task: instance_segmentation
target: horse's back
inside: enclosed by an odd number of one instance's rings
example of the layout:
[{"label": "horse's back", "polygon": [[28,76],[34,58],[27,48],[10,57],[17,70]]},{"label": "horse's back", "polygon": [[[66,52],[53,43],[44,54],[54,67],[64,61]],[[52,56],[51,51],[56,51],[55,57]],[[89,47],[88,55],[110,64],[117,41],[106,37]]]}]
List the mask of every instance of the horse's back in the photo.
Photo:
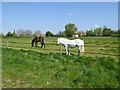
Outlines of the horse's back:
[{"label": "horse's back", "polygon": [[80,39],[75,39],[76,44],[79,45],[84,45],[84,41]]},{"label": "horse's back", "polygon": [[67,39],[65,41],[66,44],[69,44],[76,45],[75,40],[71,40]]},{"label": "horse's back", "polygon": [[73,45],[84,45],[84,41],[80,39],[78,39],[70,40],[65,38],[61,38],[61,39],[64,44]]}]

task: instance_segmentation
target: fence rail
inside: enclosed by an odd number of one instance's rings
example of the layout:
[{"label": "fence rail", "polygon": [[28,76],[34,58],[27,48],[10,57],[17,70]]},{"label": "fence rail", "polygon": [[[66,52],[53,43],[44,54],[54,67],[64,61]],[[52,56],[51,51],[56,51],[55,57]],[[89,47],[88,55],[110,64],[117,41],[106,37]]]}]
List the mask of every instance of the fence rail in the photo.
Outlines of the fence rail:
[{"label": "fence rail", "polygon": [[[120,56],[120,54],[116,55],[118,54],[112,54],[100,53],[88,52],[84,52],[87,53],[94,54],[105,55],[116,56]],[[31,49],[35,49],[35,48],[23,47],[18,47],[17,45],[17,48],[22,48]],[[45,50],[53,50],[60,51],[60,49],[44,49]],[[8,46],[12,48],[15,46]],[[78,52],[76,51],[70,51],[73,52]],[[62,51],[66,51],[64,50],[63,50]],[[59,52],[61,53],[63,52]],[[43,49],[42,49],[42,50],[43,50]]]},{"label": "fence rail", "polygon": [[[107,55],[116,56],[120,56],[120,54],[116,55],[118,54],[112,54],[100,53],[88,52],[84,52],[87,53],[94,54]],[[120,47],[116,47],[104,46],[95,46],[89,45],[85,45],[85,47],[97,47],[110,48],[118,48],[119,50]],[[7,47],[15,47],[13,46],[9,46],[9,44],[8,43],[13,43],[26,44],[30,44],[32,43],[28,43],[14,42],[9,42],[7,40],[6,44],[7,43]],[[57,44],[49,43],[45,43],[45,45],[59,45]],[[16,46],[18,48],[22,48],[33,49],[35,48],[24,47],[20,47]],[[61,49],[62,51],[62,48],[60,44],[60,49],[56,49],[57,51],[60,50],[60,53],[62,53]],[[47,50],[51,50],[51,49],[44,49]],[[73,52],[78,52],[76,51],[70,51]],[[53,50],[55,49],[52,49],[52,51]],[[65,51],[64,49],[63,51]]]},{"label": "fence rail", "polygon": [[[86,47],[97,47],[110,48],[120,48],[120,47],[112,47],[107,45],[105,46],[100,46],[88,45],[83,45]],[[25,43],[21,42],[23,43],[19,42],[10,42],[9,40],[9,43],[14,43],[27,44],[32,44],[30,43]],[[49,43],[45,43],[45,45],[57,45],[59,44]],[[5,41],[4,40],[4,42],[5,42]]]}]

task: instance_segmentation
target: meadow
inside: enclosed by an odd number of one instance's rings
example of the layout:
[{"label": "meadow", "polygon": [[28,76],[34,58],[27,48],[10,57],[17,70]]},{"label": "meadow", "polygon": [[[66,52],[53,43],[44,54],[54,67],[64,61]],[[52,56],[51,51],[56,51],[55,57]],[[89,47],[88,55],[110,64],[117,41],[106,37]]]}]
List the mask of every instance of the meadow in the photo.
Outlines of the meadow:
[{"label": "meadow", "polygon": [[[57,38],[50,37],[52,38],[45,38],[46,47],[44,48],[37,47],[31,47],[31,40],[34,38],[3,38],[2,41],[2,71],[3,69],[2,76],[3,74],[2,79],[3,88],[55,88],[118,88],[118,77],[119,79],[118,70],[118,56],[106,55],[88,53],[84,53],[79,56],[80,57],[76,56],[78,48],[70,49],[70,52],[73,54],[69,56],[65,54],[65,50],[63,46],[62,50],[63,48],[63,53],[61,56],[60,51],[60,46],[54,45],[48,45],[47,43],[53,44],[57,44]],[[98,47],[86,47],[90,45],[95,46],[103,46],[118,47],[118,38],[105,37],[99,38],[82,37],[81,39],[85,41],[85,51],[88,52],[102,53],[113,54],[117,55],[118,53],[118,48]],[[9,48],[6,48],[6,43],[8,39],[9,43]],[[10,43],[10,42],[14,42],[15,43]]]},{"label": "meadow", "polygon": [[[80,39],[84,40],[85,44],[85,52],[87,53],[82,54],[80,55],[83,56],[90,56],[94,57],[99,56],[106,56],[106,55],[102,55],[103,54],[114,54],[112,55],[114,56],[111,55],[107,55],[107,56],[110,56],[114,58],[118,59],[117,56],[116,56],[113,55],[119,55],[118,54],[118,48],[110,48],[113,47],[118,47],[118,38],[104,37],[84,37],[80,38]],[[31,47],[31,42],[33,38],[3,38],[2,41],[2,47],[7,47],[7,43],[6,43],[8,39],[9,44],[9,48],[17,49],[32,50],[39,52],[46,53],[59,53],[60,51],[60,46],[56,45],[48,45],[51,44],[57,44],[57,38],[53,37],[49,37],[47,38],[46,36],[45,41],[46,46],[45,48],[41,48],[39,47],[41,46],[39,42],[37,49],[36,47]],[[78,51],[78,50],[77,46],[76,48],[70,48],[70,53],[75,54],[73,55],[77,55]],[[63,46],[62,49],[63,53],[65,53],[65,50]],[[94,53],[102,53],[100,54],[92,54]],[[107,46],[105,47],[98,47],[100,46]],[[98,46],[96,47],[90,47],[92,46]],[[92,53],[88,53],[86,52],[94,52]],[[70,38],[68,39],[72,39],[74,38]],[[13,43],[10,42],[15,42]]]}]

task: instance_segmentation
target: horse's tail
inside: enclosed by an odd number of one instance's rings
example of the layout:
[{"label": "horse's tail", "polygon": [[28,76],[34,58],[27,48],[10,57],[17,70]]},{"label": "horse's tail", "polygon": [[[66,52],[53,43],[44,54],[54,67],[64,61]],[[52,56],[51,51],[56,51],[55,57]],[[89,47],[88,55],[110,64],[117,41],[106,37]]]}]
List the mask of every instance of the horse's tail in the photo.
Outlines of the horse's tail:
[{"label": "horse's tail", "polygon": [[32,40],[31,44],[33,48],[34,41]]},{"label": "horse's tail", "polygon": [[84,45],[85,44],[81,45],[81,52],[85,53],[83,52],[85,52],[84,49]]},{"label": "horse's tail", "polygon": [[44,49],[45,47],[44,38],[42,36],[41,41],[41,49],[44,45]]},{"label": "horse's tail", "polygon": [[44,38],[42,36],[42,41],[45,49],[45,47]]}]

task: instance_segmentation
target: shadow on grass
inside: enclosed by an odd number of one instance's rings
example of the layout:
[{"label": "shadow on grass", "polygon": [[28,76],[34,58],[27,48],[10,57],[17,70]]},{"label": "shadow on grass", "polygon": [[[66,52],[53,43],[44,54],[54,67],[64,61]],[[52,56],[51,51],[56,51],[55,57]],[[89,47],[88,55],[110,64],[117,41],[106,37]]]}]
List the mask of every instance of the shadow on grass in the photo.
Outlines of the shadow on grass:
[{"label": "shadow on grass", "polygon": [[[51,51],[60,51],[60,49],[48,49],[43,47],[42,49],[40,46],[36,47],[22,47],[14,46],[16,47],[12,46],[10,46],[8,47],[15,48],[21,48],[25,49],[23,48],[27,49],[38,50]],[[116,55],[118,54],[109,54],[101,53],[89,52],[85,52],[85,55],[87,53],[94,54],[105,55],[116,56],[120,56],[120,54]],[[70,53],[71,55],[75,55],[71,53],[72,52],[79,52],[77,51],[73,51],[71,50]],[[64,51],[66,50],[61,50]],[[65,54],[64,52],[63,55]]]}]

